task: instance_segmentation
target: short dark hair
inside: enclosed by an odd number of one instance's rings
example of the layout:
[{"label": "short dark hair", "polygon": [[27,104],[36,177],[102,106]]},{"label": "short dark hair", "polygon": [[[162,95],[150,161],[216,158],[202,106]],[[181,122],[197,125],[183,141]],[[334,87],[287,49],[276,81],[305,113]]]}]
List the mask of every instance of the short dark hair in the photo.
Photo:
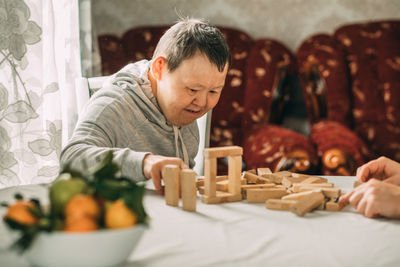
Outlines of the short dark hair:
[{"label": "short dark hair", "polygon": [[159,56],[164,56],[167,62],[169,71],[172,72],[180,65],[183,60],[190,58],[198,51],[206,55],[211,62],[216,65],[219,71],[223,71],[228,62],[228,69],[231,63],[231,59],[228,46],[224,37],[218,29],[207,22],[203,20],[186,18],[181,20],[166,31],[159,41],[153,55],[153,59]]}]

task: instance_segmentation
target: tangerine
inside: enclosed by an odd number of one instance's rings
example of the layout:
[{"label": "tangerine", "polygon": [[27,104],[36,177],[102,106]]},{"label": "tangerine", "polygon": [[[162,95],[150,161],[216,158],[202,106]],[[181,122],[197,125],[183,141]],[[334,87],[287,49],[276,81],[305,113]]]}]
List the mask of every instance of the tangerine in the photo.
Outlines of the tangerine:
[{"label": "tangerine", "polygon": [[83,193],[88,190],[88,186],[84,180],[77,178],[72,177],[68,174],[61,174],[57,180],[53,182],[49,190],[49,194],[51,206],[52,210],[57,214],[62,214],[66,204],[73,196]]},{"label": "tangerine", "polygon": [[105,224],[107,228],[116,229],[123,228],[127,228],[133,226],[137,223],[138,218],[136,214],[130,209],[126,206],[125,202],[121,199],[119,199],[110,204],[106,210],[105,217]]},{"label": "tangerine", "polygon": [[24,201],[20,200],[22,201],[18,201],[14,204],[8,207],[5,217],[24,225],[30,225],[37,224],[39,220],[37,217],[32,214],[29,210],[29,208],[35,208],[35,204],[33,202],[29,201]]},{"label": "tangerine", "polygon": [[80,194],[73,196],[67,203],[64,210],[64,214],[66,218],[71,217],[80,217],[87,216],[92,218],[96,220],[100,217],[100,212],[101,212],[98,204],[95,199],[91,196],[89,195]]},{"label": "tangerine", "polygon": [[98,225],[94,219],[90,217],[86,216],[72,216],[66,218],[65,226],[63,230],[63,231],[68,232],[88,232],[95,231],[98,229]]}]

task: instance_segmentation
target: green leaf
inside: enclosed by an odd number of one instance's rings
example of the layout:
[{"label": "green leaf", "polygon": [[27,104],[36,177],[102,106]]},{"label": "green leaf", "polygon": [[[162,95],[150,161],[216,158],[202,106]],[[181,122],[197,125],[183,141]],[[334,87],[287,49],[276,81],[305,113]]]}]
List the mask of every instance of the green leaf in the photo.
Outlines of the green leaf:
[{"label": "green leaf", "polygon": [[62,173],[63,174],[69,174],[70,177],[75,177],[84,178],[84,180],[87,180],[87,175],[80,171],[72,168],[71,169],[70,164],[65,164],[62,168],[60,172],[60,176],[56,179],[61,178]]},{"label": "green leaf", "polygon": [[95,166],[91,172],[95,178],[96,179],[100,179],[111,178],[115,177],[116,174],[120,169],[118,165],[112,162],[113,156],[113,152],[109,151],[103,159]]},{"label": "green leaf", "polygon": [[106,178],[104,179],[98,180],[94,182],[93,186],[94,186],[98,195],[107,199],[110,200],[114,201],[120,198],[121,198],[123,192],[134,188],[134,184],[131,182],[127,180],[123,179],[115,179]]},{"label": "green leaf", "polygon": [[44,215],[41,210],[36,207],[37,208],[32,208],[28,207],[28,211],[34,216],[40,218],[44,216]]},{"label": "green leaf", "polygon": [[15,221],[12,219],[8,218],[4,218],[4,222],[12,229],[17,230],[22,230],[24,231],[28,226],[21,224],[16,221]]},{"label": "green leaf", "polygon": [[23,200],[23,195],[20,193],[16,193],[14,196],[15,199],[19,200]]},{"label": "green leaf", "polygon": [[39,226],[35,225],[33,225],[25,228],[22,235],[11,247],[11,249],[15,249],[17,252],[21,254],[31,246],[36,237],[40,230]]},{"label": "green leaf", "polygon": [[145,223],[147,218],[147,215],[144,208],[143,203],[143,199],[145,191],[145,187],[143,186],[135,185],[134,188],[124,192],[122,196],[127,206],[138,215],[138,219],[139,223]]}]

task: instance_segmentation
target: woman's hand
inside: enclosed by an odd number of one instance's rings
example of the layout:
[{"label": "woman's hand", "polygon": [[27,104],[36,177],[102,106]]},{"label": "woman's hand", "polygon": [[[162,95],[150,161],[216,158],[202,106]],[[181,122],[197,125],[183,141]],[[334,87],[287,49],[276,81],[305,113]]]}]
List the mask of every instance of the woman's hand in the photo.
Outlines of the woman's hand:
[{"label": "woman's hand", "polygon": [[164,191],[161,183],[161,179],[163,179],[164,175],[164,166],[172,164],[178,166],[182,169],[189,169],[189,167],[184,163],[182,159],[173,157],[168,157],[157,155],[147,154],[143,161],[143,170],[144,176],[148,179],[152,179],[156,192],[163,196]]},{"label": "woman's hand", "polygon": [[387,182],[395,184],[400,185],[400,163],[397,162],[385,157],[381,157],[371,161],[363,165],[357,169],[357,173],[356,175],[358,180],[365,182],[372,178],[383,180],[387,180],[384,182]]},{"label": "woman's hand", "polygon": [[370,179],[369,181],[356,187],[354,190],[342,196],[339,201],[339,204],[345,204],[350,203],[359,213],[364,215],[369,218],[381,216],[389,218],[400,218],[400,186],[374,179]]}]

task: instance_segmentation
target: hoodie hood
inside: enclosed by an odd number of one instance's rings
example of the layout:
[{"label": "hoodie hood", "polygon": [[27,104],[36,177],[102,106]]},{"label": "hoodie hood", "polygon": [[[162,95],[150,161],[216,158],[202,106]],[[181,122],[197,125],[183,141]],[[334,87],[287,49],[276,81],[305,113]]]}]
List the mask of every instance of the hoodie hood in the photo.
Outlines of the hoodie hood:
[{"label": "hoodie hood", "polygon": [[[168,122],[165,116],[164,116],[155,96],[152,91],[150,80],[148,78],[148,72],[152,62],[147,60],[143,60],[138,62],[127,65],[118,72],[110,77],[110,79],[105,82],[119,87],[122,89],[128,91],[136,103],[141,109],[146,118],[151,122],[157,125],[166,131],[174,134],[176,153],[176,157],[182,158],[189,167],[189,156],[180,131],[181,127],[175,126]],[[182,153],[179,151],[182,150]]]},{"label": "hoodie hood", "polygon": [[[162,112],[158,104],[157,100],[152,91],[151,84],[148,78],[148,72],[152,62],[147,60],[143,60],[135,63],[129,64],[115,74],[111,76],[108,82],[119,87],[124,90],[128,91],[145,115],[151,122],[155,123],[165,130],[169,131],[173,131],[173,125],[168,122]],[[140,86],[135,86],[137,84]]]}]

